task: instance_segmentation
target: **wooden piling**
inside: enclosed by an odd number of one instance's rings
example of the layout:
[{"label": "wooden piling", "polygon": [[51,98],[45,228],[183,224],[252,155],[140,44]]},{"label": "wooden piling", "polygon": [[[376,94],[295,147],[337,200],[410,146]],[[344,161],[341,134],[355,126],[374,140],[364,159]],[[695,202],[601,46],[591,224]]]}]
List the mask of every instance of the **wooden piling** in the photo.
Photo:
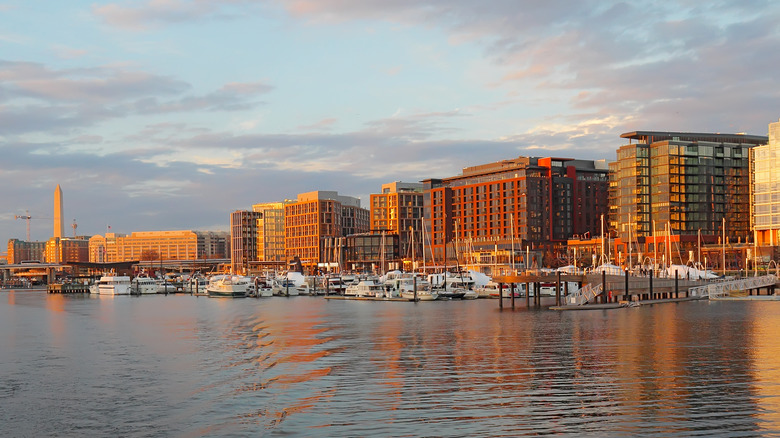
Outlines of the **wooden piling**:
[{"label": "wooden piling", "polygon": [[510,290],[511,302],[511,306],[513,310],[515,307],[515,283],[511,283]]}]

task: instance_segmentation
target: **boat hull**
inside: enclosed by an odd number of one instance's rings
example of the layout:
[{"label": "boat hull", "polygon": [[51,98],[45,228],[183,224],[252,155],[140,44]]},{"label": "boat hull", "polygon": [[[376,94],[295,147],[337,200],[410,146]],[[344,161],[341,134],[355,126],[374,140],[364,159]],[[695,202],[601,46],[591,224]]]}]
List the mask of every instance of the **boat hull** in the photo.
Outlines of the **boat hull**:
[{"label": "boat hull", "polygon": [[246,291],[218,291],[208,290],[208,297],[221,298],[243,298],[247,295]]}]

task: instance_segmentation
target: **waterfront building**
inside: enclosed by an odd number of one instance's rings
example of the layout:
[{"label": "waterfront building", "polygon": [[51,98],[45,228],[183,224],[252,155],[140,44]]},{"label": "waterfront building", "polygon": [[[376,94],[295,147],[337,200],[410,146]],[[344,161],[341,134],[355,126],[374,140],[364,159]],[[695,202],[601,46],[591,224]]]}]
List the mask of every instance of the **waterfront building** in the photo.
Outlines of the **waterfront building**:
[{"label": "waterfront building", "polygon": [[[667,259],[663,262],[686,263],[699,240],[711,244],[719,244],[724,233],[726,242],[746,242],[750,235],[750,217],[749,150],[767,142],[767,137],[754,135],[645,131],[636,131],[621,134],[630,143],[617,149],[617,161],[611,164],[613,171],[610,190],[611,215],[609,219],[610,226],[623,241],[640,243],[640,250],[660,264],[662,256]],[[666,248],[676,240],[680,248]]]},{"label": "waterfront building", "polygon": [[315,191],[300,194],[296,200],[285,205],[285,254],[288,261],[298,257],[303,267],[312,271],[316,269],[319,263],[337,264],[340,268],[344,266],[344,236],[369,232],[370,212],[360,207],[360,198],[339,195],[336,191]]},{"label": "waterfront building", "polygon": [[[509,269],[539,267],[552,264],[556,258],[563,258],[562,252],[567,240],[574,235],[595,234],[600,230],[601,217],[607,213],[608,169],[606,162],[563,158],[519,157],[487,164],[464,168],[461,175],[443,179],[428,179],[424,181],[424,229],[425,243],[437,264],[445,264],[445,250],[447,260],[456,257],[455,249],[465,248],[457,254],[470,256],[476,264],[493,264],[482,270],[499,269],[496,265],[499,258],[510,262]],[[445,249],[450,242],[457,243]]]},{"label": "waterfront building", "polygon": [[24,261],[32,261],[43,262],[46,248],[46,242],[31,242],[14,239],[9,239],[7,249],[7,260],[9,264],[18,264]]},{"label": "waterfront building", "polygon": [[180,260],[189,260],[226,258],[229,246],[229,238],[227,233],[185,230],[170,231],[133,232],[129,235],[108,233],[104,236],[97,235],[90,238],[89,243],[89,257],[91,262],[107,263],[131,261]]},{"label": "waterfront building", "polygon": [[751,149],[750,159],[751,171],[751,197],[752,201],[751,216],[756,243],[761,246],[780,246],[780,120],[777,122],[770,123],[768,131],[768,143]]},{"label": "waterfront building", "polygon": [[258,260],[258,222],[262,216],[261,212],[237,210],[231,213],[230,217],[231,253],[231,272],[242,275],[246,275],[249,269],[249,263]]},{"label": "waterfront building", "polygon": [[89,237],[79,237],[75,238],[59,237],[52,237],[46,242],[44,260],[47,263],[60,263],[89,262]]},{"label": "waterfront building", "polygon": [[262,262],[285,262],[285,231],[284,210],[285,204],[292,201],[285,201],[283,202],[275,202],[255,204],[252,207],[252,211],[260,213],[257,223],[257,240],[258,244],[257,255],[257,261]]},{"label": "waterfront building", "polygon": [[402,257],[399,234],[384,233],[373,233],[355,234],[346,237],[345,254],[346,267],[350,270],[357,272],[374,272],[380,274],[393,270],[398,270],[402,268]]},{"label": "waterfront building", "polygon": [[398,234],[401,257],[411,262],[422,257],[422,222],[424,205],[423,200],[423,183],[414,183],[395,182],[382,185],[381,194],[370,194],[371,232],[381,234]]}]

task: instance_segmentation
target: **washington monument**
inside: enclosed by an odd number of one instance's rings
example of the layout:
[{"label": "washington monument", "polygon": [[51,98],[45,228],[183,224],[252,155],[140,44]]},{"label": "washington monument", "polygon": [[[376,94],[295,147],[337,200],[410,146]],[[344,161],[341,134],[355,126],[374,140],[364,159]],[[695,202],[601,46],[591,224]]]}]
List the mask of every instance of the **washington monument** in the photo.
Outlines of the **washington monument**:
[{"label": "washington monument", "polygon": [[63,208],[62,195],[62,191],[59,184],[56,187],[54,194],[54,208],[53,231],[53,238],[64,238]]}]

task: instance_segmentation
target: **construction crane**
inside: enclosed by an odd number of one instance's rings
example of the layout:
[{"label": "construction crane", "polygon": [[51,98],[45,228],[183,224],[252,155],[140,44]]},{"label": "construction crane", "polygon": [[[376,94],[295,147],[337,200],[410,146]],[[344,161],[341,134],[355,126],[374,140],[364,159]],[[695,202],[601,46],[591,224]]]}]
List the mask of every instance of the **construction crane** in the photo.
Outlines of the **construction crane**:
[{"label": "construction crane", "polygon": [[25,215],[15,215],[14,218],[17,219],[22,219],[26,220],[26,241],[29,242],[30,240],[30,220],[33,219],[51,219],[49,218],[34,217],[30,216],[30,215],[28,210],[27,209]]},{"label": "construction crane", "polygon": [[30,221],[31,217],[28,210],[25,215],[15,215],[15,219],[25,219],[26,221],[26,241],[29,242],[30,240]]}]

